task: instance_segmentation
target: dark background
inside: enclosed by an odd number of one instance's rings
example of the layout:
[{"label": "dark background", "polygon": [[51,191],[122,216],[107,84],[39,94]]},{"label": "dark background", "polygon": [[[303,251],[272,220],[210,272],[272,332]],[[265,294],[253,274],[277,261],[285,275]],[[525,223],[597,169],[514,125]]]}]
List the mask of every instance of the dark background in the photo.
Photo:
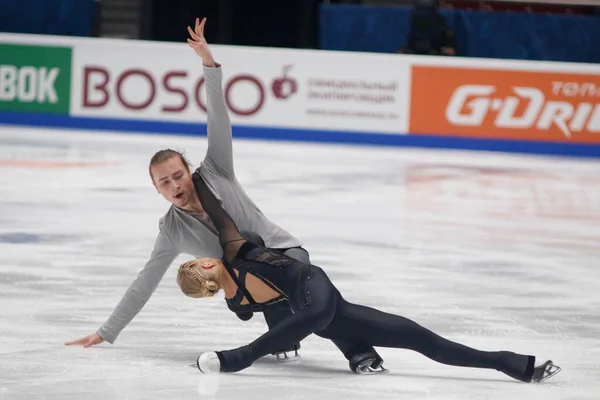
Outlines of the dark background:
[{"label": "dark background", "polygon": [[183,42],[188,36],[184,27],[193,23],[195,16],[208,18],[205,33],[209,43],[221,44],[300,48],[318,48],[318,4],[323,1],[311,0],[263,0],[259,1],[241,0],[148,0],[145,9],[147,13],[145,17],[146,26],[142,36],[151,40]]},{"label": "dark background", "polygon": [[[600,26],[599,7],[569,4],[515,3],[490,2],[483,0],[0,0],[0,32],[7,32],[151,40],[184,43],[188,37],[186,26],[193,25],[195,17],[207,17],[206,38],[211,44],[387,53],[424,54],[440,54],[440,38],[445,37],[442,49],[454,49],[441,54],[471,57],[600,63]],[[423,15],[423,2],[431,2],[440,6],[427,24],[417,23]]]}]

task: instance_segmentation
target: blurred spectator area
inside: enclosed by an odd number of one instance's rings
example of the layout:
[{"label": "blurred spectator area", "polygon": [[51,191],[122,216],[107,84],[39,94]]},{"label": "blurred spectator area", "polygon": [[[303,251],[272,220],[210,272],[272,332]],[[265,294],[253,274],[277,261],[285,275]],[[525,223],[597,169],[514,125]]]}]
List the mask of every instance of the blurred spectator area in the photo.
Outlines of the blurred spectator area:
[{"label": "blurred spectator area", "polygon": [[434,0],[435,10],[424,10],[415,4],[417,0],[107,0],[0,0],[0,31],[9,32],[81,36],[95,36],[168,41],[184,43],[187,37],[186,26],[192,24],[196,16],[207,16],[206,36],[210,43],[220,44],[396,53],[453,55],[477,57],[585,62],[600,63],[600,0],[529,0],[525,2],[509,0]]},{"label": "blurred spectator area", "polygon": [[[566,14],[597,14],[600,7],[600,0],[528,0],[524,1],[516,0],[436,0],[440,8],[448,8],[468,10],[491,11],[511,11],[545,13]],[[330,0],[323,3],[332,4],[360,4],[364,5],[397,6],[413,6],[414,0]]]},{"label": "blurred spectator area", "polygon": [[[600,58],[600,17],[597,13],[600,0],[530,0],[523,2],[508,0],[501,1],[455,0],[434,0],[438,7],[436,12],[443,20],[441,29],[451,33],[454,52],[457,56],[598,63]],[[441,46],[436,45],[433,52],[421,51],[405,51],[415,47],[411,42],[415,36],[422,37],[425,23],[416,17],[418,7],[416,3],[423,0],[365,0],[361,1],[329,1],[320,6],[320,48],[330,50],[361,51],[390,53],[399,52],[417,54],[435,54]],[[440,29],[430,24],[432,30]],[[432,37],[440,34],[433,32]]]},{"label": "blurred spectator area", "polygon": [[45,34],[79,36],[90,36],[94,34],[95,20],[98,2],[94,0],[0,0],[0,32]]},{"label": "blurred spectator area", "polygon": [[526,1],[510,0],[489,0],[485,1],[473,0],[440,0],[439,4],[441,8],[449,8],[469,10],[490,11],[506,11],[529,12],[542,13],[565,14],[595,14],[600,6],[600,0],[530,0]]}]

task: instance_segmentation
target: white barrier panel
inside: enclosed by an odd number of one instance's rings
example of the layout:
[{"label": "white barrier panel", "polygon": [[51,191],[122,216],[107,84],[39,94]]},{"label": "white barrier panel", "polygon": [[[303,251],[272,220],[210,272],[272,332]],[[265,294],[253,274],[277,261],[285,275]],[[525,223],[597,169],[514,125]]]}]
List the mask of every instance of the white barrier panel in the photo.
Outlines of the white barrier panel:
[{"label": "white barrier panel", "polygon": [[[212,45],[212,50],[216,60],[222,64],[224,79],[223,84],[233,123],[252,126],[269,126],[287,128],[388,133],[405,133],[407,129],[408,73],[409,65],[405,59],[392,55],[280,49],[267,49]],[[81,117],[115,118],[186,122],[205,122],[205,108],[201,60],[187,44],[181,44],[105,39],[66,38],[13,35],[1,35],[0,42],[14,41],[39,45],[71,46],[72,52],[70,115]]]},{"label": "white barrier panel", "polygon": [[[406,132],[407,88],[408,64],[400,59],[391,60],[357,54],[336,54],[312,51],[300,51],[213,46],[213,55],[223,66],[225,96],[234,122],[249,125],[358,131]],[[129,42],[114,43],[103,41],[89,47],[75,45],[73,76],[74,88],[71,114],[83,116],[105,116],[162,120],[199,121],[204,118],[205,105],[201,61],[187,45],[155,45],[151,50]]]}]

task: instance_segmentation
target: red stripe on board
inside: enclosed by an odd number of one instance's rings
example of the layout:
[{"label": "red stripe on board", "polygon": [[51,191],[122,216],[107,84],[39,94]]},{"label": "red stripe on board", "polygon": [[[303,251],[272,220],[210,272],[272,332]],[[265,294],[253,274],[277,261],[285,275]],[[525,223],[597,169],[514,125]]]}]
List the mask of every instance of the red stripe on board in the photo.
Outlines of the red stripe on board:
[{"label": "red stripe on board", "polygon": [[0,160],[0,166],[22,167],[35,168],[70,168],[93,167],[102,167],[113,166],[118,165],[118,163],[112,162],[98,162],[76,161],[42,161],[20,160]]}]

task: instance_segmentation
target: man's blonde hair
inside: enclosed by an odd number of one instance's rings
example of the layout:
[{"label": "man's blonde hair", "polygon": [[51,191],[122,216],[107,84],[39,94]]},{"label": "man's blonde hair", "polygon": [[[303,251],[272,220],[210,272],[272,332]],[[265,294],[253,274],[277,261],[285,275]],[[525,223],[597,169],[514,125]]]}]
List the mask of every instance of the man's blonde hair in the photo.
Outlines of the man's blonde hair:
[{"label": "man's blonde hair", "polygon": [[183,153],[172,149],[164,149],[155,153],[152,157],[149,164],[149,173],[152,180],[154,180],[152,172],[152,166],[163,162],[173,157],[178,157],[186,168],[189,173],[190,171],[191,163],[187,159]]}]

